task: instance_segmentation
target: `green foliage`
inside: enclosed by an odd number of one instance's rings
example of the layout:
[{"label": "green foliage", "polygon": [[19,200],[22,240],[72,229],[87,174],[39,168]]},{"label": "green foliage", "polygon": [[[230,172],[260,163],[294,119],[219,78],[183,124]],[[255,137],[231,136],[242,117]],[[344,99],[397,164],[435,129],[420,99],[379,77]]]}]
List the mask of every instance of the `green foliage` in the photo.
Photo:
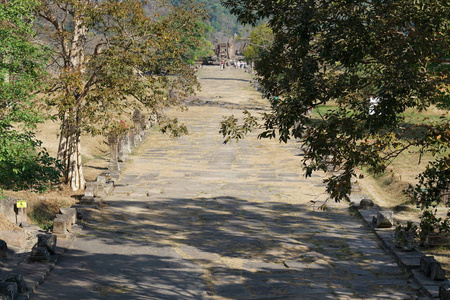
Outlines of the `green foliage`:
[{"label": "green foliage", "polygon": [[33,12],[37,5],[37,1],[23,0],[12,0],[0,3],[0,64],[0,184],[1,188],[18,190],[23,189],[31,189],[39,191],[44,191],[51,185],[59,182],[59,172],[56,160],[50,157],[45,149],[40,149],[41,142],[36,139],[33,131],[37,123],[42,123],[46,116],[41,113],[32,95],[41,85],[40,79],[44,73],[45,51],[42,47],[31,42],[33,18]]},{"label": "green foliage", "polygon": [[[204,18],[204,11],[197,5],[187,2],[175,7],[154,3],[162,6],[150,11],[145,11],[141,0],[101,1],[42,0],[39,10],[41,38],[53,47],[53,61],[58,62],[46,92],[49,97],[48,104],[57,109],[59,118],[62,122],[60,146],[58,152],[58,157],[66,167],[64,171],[65,178],[75,190],[84,186],[84,179],[82,175],[80,137],[83,132],[108,135],[112,132],[119,134],[124,130],[120,122],[130,123],[134,109],[144,110],[161,120],[166,108],[181,105],[181,99],[192,93],[198,84],[192,63],[206,46],[204,35],[207,28],[202,22]],[[167,94],[170,89],[175,90],[178,97],[171,97]]]},{"label": "green foliage", "polygon": [[[448,109],[449,89],[448,59],[450,52],[448,45],[450,33],[449,26],[450,4],[445,0],[435,1],[428,0],[416,1],[403,0],[387,1],[296,1],[224,0],[226,4],[242,23],[254,25],[259,21],[266,20],[274,35],[273,43],[269,49],[260,53],[256,65],[261,85],[268,99],[279,97],[279,101],[272,101],[272,112],[263,117],[266,130],[260,137],[276,137],[285,142],[291,138],[303,139],[305,149],[304,162],[307,177],[317,170],[327,170],[331,167],[335,172],[326,180],[327,190],[336,201],[347,198],[351,191],[351,178],[357,176],[355,168],[368,167],[378,173],[384,172],[389,164],[401,153],[411,148],[418,148],[421,153],[430,153],[448,168],[448,160],[439,160],[449,148],[450,132],[449,119],[425,120],[412,124],[403,122],[406,109],[425,110],[433,104]],[[321,113],[316,120],[307,116],[310,109],[328,104],[331,100],[336,102],[337,108]],[[370,98],[375,99],[375,104],[369,102]],[[449,177],[442,179],[448,183]]]},{"label": "green foliage", "polygon": [[250,42],[248,47],[244,51],[245,58],[249,61],[260,61],[259,58],[264,56],[264,52],[267,52],[270,48],[273,42],[274,36],[273,38],[273,33],[270,27],[266,23],[258,26],[253,30],[250,35]]},{"label": "green foliage", "polygon": [[238,119],[233,116],[224,116],[221,124],[221,128],[219,132],[223,135],[225,144],[233,140],[238,140],[243,138],[247,134],[253,130],[258,125],[257,118],[251,115],[248,111],[244,111],[245,116],[243,124],[238,124]]}]

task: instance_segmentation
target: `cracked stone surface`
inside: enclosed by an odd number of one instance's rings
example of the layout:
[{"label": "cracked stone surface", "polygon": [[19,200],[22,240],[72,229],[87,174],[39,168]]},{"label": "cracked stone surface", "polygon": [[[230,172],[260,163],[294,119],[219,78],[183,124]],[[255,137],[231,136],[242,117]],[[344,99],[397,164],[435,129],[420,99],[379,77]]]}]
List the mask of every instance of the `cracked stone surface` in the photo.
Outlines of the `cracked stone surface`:
[{"label": "cracked stone surface", "polygon": [[[205,92],[198,94],[200,104],[190,106],[187,112],[171,112],[191,130],[189,135],[174,139],[155,132],[148,136],[124,171],[112,194],[104,199],[106,206],[89,211],[83,232],[31,299],[416,299],[422,296],[411,287],[406,275],[380,246],[374,234],[355,216],[348,210],[348,204],[328,202],[322,182],[323,174],[318,173],[306,180],[303,175],[300,146],[294,142],[283,144],[270,140],[258,140],[255,132],[240,142],[224,145],[219,134],[219,123],[223,115],[239,115],[238,106],[265,108],[261,96],[250,88],[249,74],[233,69],[221,72],[215,68],[204,68],[199,75]],[[219,98],[214,98],[218,105],[201,105],[202,100],[211,99],[214,91]],[[317,209],[325,203],[326,211]],[[224,82],[233,87],[223,87]]]}]

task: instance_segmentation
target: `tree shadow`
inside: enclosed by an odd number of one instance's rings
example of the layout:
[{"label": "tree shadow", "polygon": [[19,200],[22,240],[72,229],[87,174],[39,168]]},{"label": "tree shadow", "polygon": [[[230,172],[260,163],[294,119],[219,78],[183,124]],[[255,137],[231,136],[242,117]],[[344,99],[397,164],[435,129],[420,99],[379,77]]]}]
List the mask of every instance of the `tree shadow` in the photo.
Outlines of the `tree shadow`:
[{"label": "tree shadow", "polygon": [[[331,299],[335,299],[339,291],[348,291],[352,297],[373,297],[384,283],[384,293],[394,295],[399,292],[414,293],[406,284],[406,277],[393,260],[383,251],[369,229],[362,224],[361,220],[344,210],[314,211],[308,205],[273,202],[260,202],[227,196],[210,198],[166,198],[158,196],[146,201],[124,199],[107,202],[103,211],[97,211],[102,217],[86,221],[84,229],[77,242],[79,246],[61,260],[60,269],[52,272],[48,289],[38,299],[72,299],[65,296],[74,294],[73,299],[122,299],[127,296],[136,299],[202,299],[212,294],[227,299],[265,299],[270,297],[296,299]],[[382,281],[389,276],[395,276],[395,286]],[[364,287],[354,283],[363,281]]]}]

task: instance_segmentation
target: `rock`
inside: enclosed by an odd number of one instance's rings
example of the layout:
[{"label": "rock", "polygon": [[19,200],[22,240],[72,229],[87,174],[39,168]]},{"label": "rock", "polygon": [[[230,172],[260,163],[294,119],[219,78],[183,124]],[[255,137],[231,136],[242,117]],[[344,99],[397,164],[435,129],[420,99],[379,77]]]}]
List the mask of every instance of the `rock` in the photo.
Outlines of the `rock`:
[{"label": "rock", "polygon": [[37,247],[44,247],[48,250],[50,254],[55,254],[56,252],[57,237],[56,235],[52,235],[41,234],[37,235],[38,239],[37,245],[39,246]]},{"label": "rock", "polygon": [[431,273],[431,267],[434,262],[436,262],[436,261],[433,256],[422,256],[420,260],[420,267],[427,277],[430,277]]},{"label": "rock", "polygon": [[51,258],[49,253],[46,247],[40,247],[36,244],[32,249],[30,260],[33,262],[49,262]]},{"label": "rock", "polygon": [[14,300],[17,298],[18,290],[17,284],[14,282],[0,282],[0,295],[2,300]]},{"label": "rock", "polygon": [[24,293],[28,292],[28,288],[24,279],[22,275],[20,274],[8,274],[3,280],[3,281],[8,282],[15,282],[17,285],[18,293]]},{"label": "rock", "polygon": [[363,209],[372,208],[374,207],[374,204],[372,200],[370,199],[365,199],[365,198],[361,200],[359,205],[359,209]]},{"label": "rock", "polygon": [[394,224],[394,213],[391,211],[378,211],[377,216],[377,228],[389,228],[393,226]]},{"label": "rock", "polygon": [[7,255],[8,249],[7,244],[4,240],[0,240],[0,259],[7,259],[8,253]]},{"label": "rock", "polygon": [[433,280],[438,281],[442,281],[446,279],[445,276],[445,271],[437,261],[431,264],[431,271],[430,278]]}]

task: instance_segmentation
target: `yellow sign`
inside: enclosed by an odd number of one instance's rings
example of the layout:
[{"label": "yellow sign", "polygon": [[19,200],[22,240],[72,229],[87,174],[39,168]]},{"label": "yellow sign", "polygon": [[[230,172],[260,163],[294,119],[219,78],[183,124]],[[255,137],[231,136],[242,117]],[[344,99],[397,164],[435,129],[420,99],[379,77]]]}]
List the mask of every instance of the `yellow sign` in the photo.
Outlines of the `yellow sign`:
[{"label": "yellow sign", "polygon": [[25,200],[18,200],[16,206],[17,204],[17,208],[27,208],[27,201]]}]

